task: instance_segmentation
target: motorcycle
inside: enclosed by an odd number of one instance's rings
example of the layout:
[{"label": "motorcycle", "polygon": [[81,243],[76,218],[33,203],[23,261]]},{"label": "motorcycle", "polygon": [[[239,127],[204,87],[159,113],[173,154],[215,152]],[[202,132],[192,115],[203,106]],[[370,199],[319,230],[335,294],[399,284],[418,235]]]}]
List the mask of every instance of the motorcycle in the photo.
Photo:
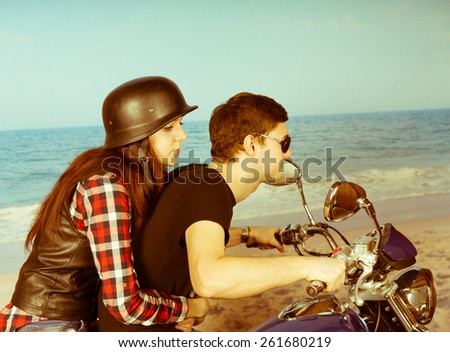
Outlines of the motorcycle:
[{"label": "motorcycle", "polygon": [[[424,332],[429,330],[425,326],[432,320],[436,306],[436,293],[432,271],[426,268],[415,267],[417,252],[413,243],[390,223],[379,225],[373,204],[367,199],[365,190],[360,186],[351,182],[335,182],[328,191],[324,207],[324,218],[329,222],[338,222],[349,218],[363,208],[375,226],[374,230],[358,238],[351,244],[340,231],[326,223],[316,222],[307,204],[303,190],[301,168],[292,161],[288,161],[294,169],[292,176],[286,178],[282,185],[293,183],[297,184],[309,223],[301,225],[289,225],[276,237],[282,244],[294,246],[297,255],[330,256],[343,260],[346,264],[346,277],[345,286],[347,290],[345,299],[339,298],[333,293],[321,293],[325,287],[323,282],[311,282],[306,289],[308,296],[285,307],[277,316],[255,327],[252,331],[267,332],[346,332],[384,332],[407,331]],[[308,248],[308,241],[318,237],[324,239],[329,250],[319,253]],[[342,244],[338,246],[337,237]]]}]

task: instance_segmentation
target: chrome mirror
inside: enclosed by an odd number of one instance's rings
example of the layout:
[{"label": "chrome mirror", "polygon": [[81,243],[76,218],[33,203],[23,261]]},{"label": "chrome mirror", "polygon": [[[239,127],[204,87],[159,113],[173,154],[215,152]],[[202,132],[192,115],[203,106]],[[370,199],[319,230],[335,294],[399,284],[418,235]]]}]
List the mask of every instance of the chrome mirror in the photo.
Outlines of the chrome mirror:
[{"label": "chrome mirror", "polygon": [[324,218],[328,221],[332,221],[336,222],[341,221],[350,217],[356,213],[363,207],[372,220],[376,228],[378,234],[378,238],[375,245],[374,254],[378,255],[382,243],[383,235],[381,228],[376,217],[376,213],[373,204],[367,199],[365,190],[360,186],[351,182],[336,182],[330,187],[325,201],[324,210]]},{"label": "chrome mirror", "polygon": [[328,221],[332,221],[337,222],[349,218],[361,209],[361,201],[366,200],[366,191],[360,186],[351,182],[335,182],[330,188],[326,197],[324,209],[324,218]]}]

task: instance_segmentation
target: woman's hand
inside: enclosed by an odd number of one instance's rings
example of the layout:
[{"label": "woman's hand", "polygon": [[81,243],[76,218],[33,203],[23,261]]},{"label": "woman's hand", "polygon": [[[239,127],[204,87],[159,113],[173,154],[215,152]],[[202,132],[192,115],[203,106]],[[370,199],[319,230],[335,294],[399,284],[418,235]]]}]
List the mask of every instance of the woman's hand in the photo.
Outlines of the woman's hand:
[{"label": "woman's hand", "polygon": [[203,298],[189,298],[187,299],[189,307],[187,314],[185,320],[184,320],[176,325],[175,328],[184,332],[188,332],[192,330],[193,326],[197,325],[203,322],[209,310],[209,303],[207,299]]},{"label": "woman's hand", "polygon": [[177,324],[176,324],[175,328],[181,331],[186,332],[190,332],[195,324],[196,318],[190,317],[192,318],[186,318],[181,322]]}]

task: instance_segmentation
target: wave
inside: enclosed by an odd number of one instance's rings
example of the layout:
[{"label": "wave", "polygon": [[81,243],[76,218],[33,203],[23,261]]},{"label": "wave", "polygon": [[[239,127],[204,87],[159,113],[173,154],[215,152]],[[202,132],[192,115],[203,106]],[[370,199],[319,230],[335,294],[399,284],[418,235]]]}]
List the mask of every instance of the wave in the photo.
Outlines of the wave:
[{"label": "wave", "polygon": [[[345,172],[345,180],[359,184],[366,190],[368,199],[375,201],[418,196],[448,192],[450,188],[450,182],[448,176],[450,172],[450,165],[441,167],[417,168],[404,167],[396,169],[370,169],[363,171]],[[292,185],[281,187],[273,187],[262,184],[257,191],[235,207],[235,219],[242,219],[250,217],[289,213],[297,211],[304,212],[296,186]],[[309,207],[316,210],[322,209],[328,189],[334,182],[339,181],[336,177],[328,180],[322,179],[317,182],[303,182],[303,188]]]},{"label": "wave", "polygon": [[417,184],[417,182],[425,182],[431,184],[437,181],[446,180],[446,176],[450,171],[450,165],[445,167],[420,168],[404,167],[396,169],[388,169],[384,170],[376,169],[372,169],[356,172],[350,176],[356,181],[362,182],[370,184],[384,182],[384,180],[388,180],[391,182],[396,182],[400,181],[404,182],[413,181],[412,183]]},{"label": "wave", "polygon": [[0,208],[0,243],[6,243],[20,241],[24,241],[37,210],[40,204],[31,204],[33,205],[18,206],[6,208]]}]

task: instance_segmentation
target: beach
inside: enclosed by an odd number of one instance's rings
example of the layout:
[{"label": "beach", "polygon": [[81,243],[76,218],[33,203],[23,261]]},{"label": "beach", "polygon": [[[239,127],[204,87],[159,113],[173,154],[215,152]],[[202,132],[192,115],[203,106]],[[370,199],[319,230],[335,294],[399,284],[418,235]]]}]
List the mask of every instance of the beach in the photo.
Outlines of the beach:
[{"label": "beach", "polygon": [[[450,316],[448,312],[450,308],[450,250],[446,242],[450,240],[450,193],[442,193],[423,196],[381,201],[374,204],[380,224],[391,223],[412,241],[418,252],[416,265],[426,267],[433,272],[437,294],[437,307],[433,321],[427,326],[431,331],[450,332]],[[305,296],[305,282],[301,282],[268,291],[253,297],[236,300],[210,300],[211,309],[204,322],[196,328],[201,331],[247,331],[258,324],[277,314],[288,304]],[[3,307],[11,298],[18,272],[25,257],[22,241],[2,244],[0,251],[1,264],[0,271],[0,303]],[[236,220],[232,225],[237,226],[247,225],[254,226],[272,225],[283,227],[288,224],[303,223],[307,220],[303,212],[299,211],[287,214],[258,217]],[[363,210],[353,217],[334,225],[351,241],[373,229],[372,223]],[[280,254],[276,251],[262,251],[240,245],[227,249],[227,255],[266,256],[283,255],[296,255],[294,249],[286,247],[286,253]],[[314,211],[316,221],[323,221],[320,212]]]}]

